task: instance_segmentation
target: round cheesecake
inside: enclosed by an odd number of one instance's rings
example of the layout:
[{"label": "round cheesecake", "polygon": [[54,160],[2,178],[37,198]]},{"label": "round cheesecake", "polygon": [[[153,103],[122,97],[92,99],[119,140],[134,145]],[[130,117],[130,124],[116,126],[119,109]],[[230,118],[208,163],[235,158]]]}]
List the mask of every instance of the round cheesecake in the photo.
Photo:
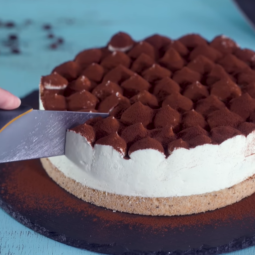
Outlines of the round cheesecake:
[{"label": "round cheesecake", "polygon": [[85,50],[81,52],[71,61],[66,62],[53,69],[52,73],[41,78],[40,87],[40,109],[53,110],[95,112],[105,112],[110,114],[105,118],[97,117],[67,131],[65,152],[64,156],[41,159],[43,166],[50,177],[63,188],[80,199],[110,209],[124,212],[147,215],[183,215],[203,212],[223,207],[235,203],[255,192],[254,178],[255,166],[255,54],[252,50],[240,48],[233,40],[224,36],[217,36],[211,42],[196,34],[189,34],[175,40],[159,35],[153,35],[141,41],[134,41],[128,34],[120,32],[113,36],[105,47]]}]

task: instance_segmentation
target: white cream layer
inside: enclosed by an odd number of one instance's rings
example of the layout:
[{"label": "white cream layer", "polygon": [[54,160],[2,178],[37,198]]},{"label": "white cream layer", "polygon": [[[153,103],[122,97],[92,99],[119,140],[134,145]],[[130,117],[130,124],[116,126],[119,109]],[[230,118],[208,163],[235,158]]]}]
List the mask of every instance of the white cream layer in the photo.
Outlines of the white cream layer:
[{"label": "white cream layer", "polygon": [[255,174],[255,131],[247,137],[240,135],[227,140],[219,145],[213,145],[207,144],[187,150],[182,148],[176,150],[167,158],[161,153],[152,149],[141,150],[133,152],[128,160],[122,158],[121,154],[110,146],[102,145],[96,145],[93,149],[85,138],[78,134],[72,131],[68,131],[66,138],[66,156],[53,157],[48,160],[67,176],[82,184],[95,189],[116,194],[132,196],[157,197],[186,196],[216,191],[230,187],[242,181]]},{"label": "white cream layer", "polygon": [[[110,146],[102,145],[96,145],[93,149],[84,137],[72,131],[67,131],[66,142],[66,155],[48,158],[52,164],[67,176],[80,183],[94,189],[116,194],[132,196],[157,197],[186,196],[216,191],[230,187],[243,181],[255,174],[255,131],[247,136],[239,135],[225,141],[219,145],[215,145],[207,144],[187,150],[182,148],[176,150],[167,158],[161,153],[155,150],[149,149],[136,151],[131,154],[129,160],[122,158],[120,153],[115,150]],[[40,109],[44,108],[40,101]]]}]

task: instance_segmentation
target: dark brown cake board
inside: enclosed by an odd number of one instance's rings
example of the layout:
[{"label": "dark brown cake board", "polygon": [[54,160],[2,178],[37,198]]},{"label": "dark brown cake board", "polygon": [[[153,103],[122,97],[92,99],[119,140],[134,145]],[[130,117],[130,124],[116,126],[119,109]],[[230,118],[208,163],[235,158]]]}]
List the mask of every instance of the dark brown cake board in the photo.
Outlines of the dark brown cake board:
[{"label": "dark brown cake board", "polygon": [[[255,194],[237,203],[218,210],[189,216],[163,217],[156,217],[144,216],[115,212],[83,202],[65,191],[49,178],[38,160],[0,164],[0,205],[5,211],[22,224],[43,235],[59,242],[72,246],[97,252],[113,254],[218,254],[246,248],[255,244]],[[29,105],[35,106],[38,101],[38,91],[27,97]]]}]

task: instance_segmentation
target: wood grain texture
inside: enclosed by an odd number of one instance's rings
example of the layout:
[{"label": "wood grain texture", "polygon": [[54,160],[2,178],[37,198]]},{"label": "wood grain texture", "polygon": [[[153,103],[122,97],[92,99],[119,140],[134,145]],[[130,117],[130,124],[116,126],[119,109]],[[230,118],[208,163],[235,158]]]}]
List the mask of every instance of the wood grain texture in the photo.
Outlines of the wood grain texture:
[{"label": "wood grain texture", "polygon": [[[30,91],[37,88],[40,76],[48,73],[58,64],[72,58],[81,49],[94,46],[99,46],[106,43],[112,34],[121,30],[130,33],[137,40],[154,33],[160,33],[175,38],[189,32],[197,32],[210,39],[219,34],[224,34],[236,40],[240,46],[254,48],[254,34],[252,30],[230,0],[219,1],[211,0],[191,0],[188,5],[186,0],[171,1],[167,0],[156,1],[140,0],[119,1],[115,0],[107,1],[102,0],[88,1],[81,0],[71,1],[46,0],[42,1],[24,0],[20,1],[14,0],[2,1],[0,11],[1,20],[13,20],[19,24],[17,28],[11,30],[0,28],[0,34],[1,42],[8,34],[19,31],[22,55],[10,55],[0,46],[0,86],[19,96],[23,96]],[[0,254],[75,254],[94,254],[61,244],[46,238],[30,230],[18,223],[0,209]],[[64,37],[65,43],[58,51],[52,51],[47,48],[49,41],[45,38],[47,34],[40,27],[46,22],[54,25],[54,33],[58,36]],[[232,253],[236,255],[250,255],[255,254],[255,248],[250,248],[243,251]],[[32,24],[25,28],[24,23],[28,19],[32,19]]]}]

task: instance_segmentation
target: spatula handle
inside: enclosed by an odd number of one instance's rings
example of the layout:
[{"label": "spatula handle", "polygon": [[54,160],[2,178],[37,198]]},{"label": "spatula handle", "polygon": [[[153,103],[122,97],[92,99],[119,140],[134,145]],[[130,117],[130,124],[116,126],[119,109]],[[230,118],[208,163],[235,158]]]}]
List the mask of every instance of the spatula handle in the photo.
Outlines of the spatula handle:
[{"label": "spatula handle", "polygon": [[4,110],[0,109],[0,132],[6,128],[6,127],[17,119],[30,112],[34,109],[29,106],[25,105],[21,105],[19,108],[12,110]]}]

